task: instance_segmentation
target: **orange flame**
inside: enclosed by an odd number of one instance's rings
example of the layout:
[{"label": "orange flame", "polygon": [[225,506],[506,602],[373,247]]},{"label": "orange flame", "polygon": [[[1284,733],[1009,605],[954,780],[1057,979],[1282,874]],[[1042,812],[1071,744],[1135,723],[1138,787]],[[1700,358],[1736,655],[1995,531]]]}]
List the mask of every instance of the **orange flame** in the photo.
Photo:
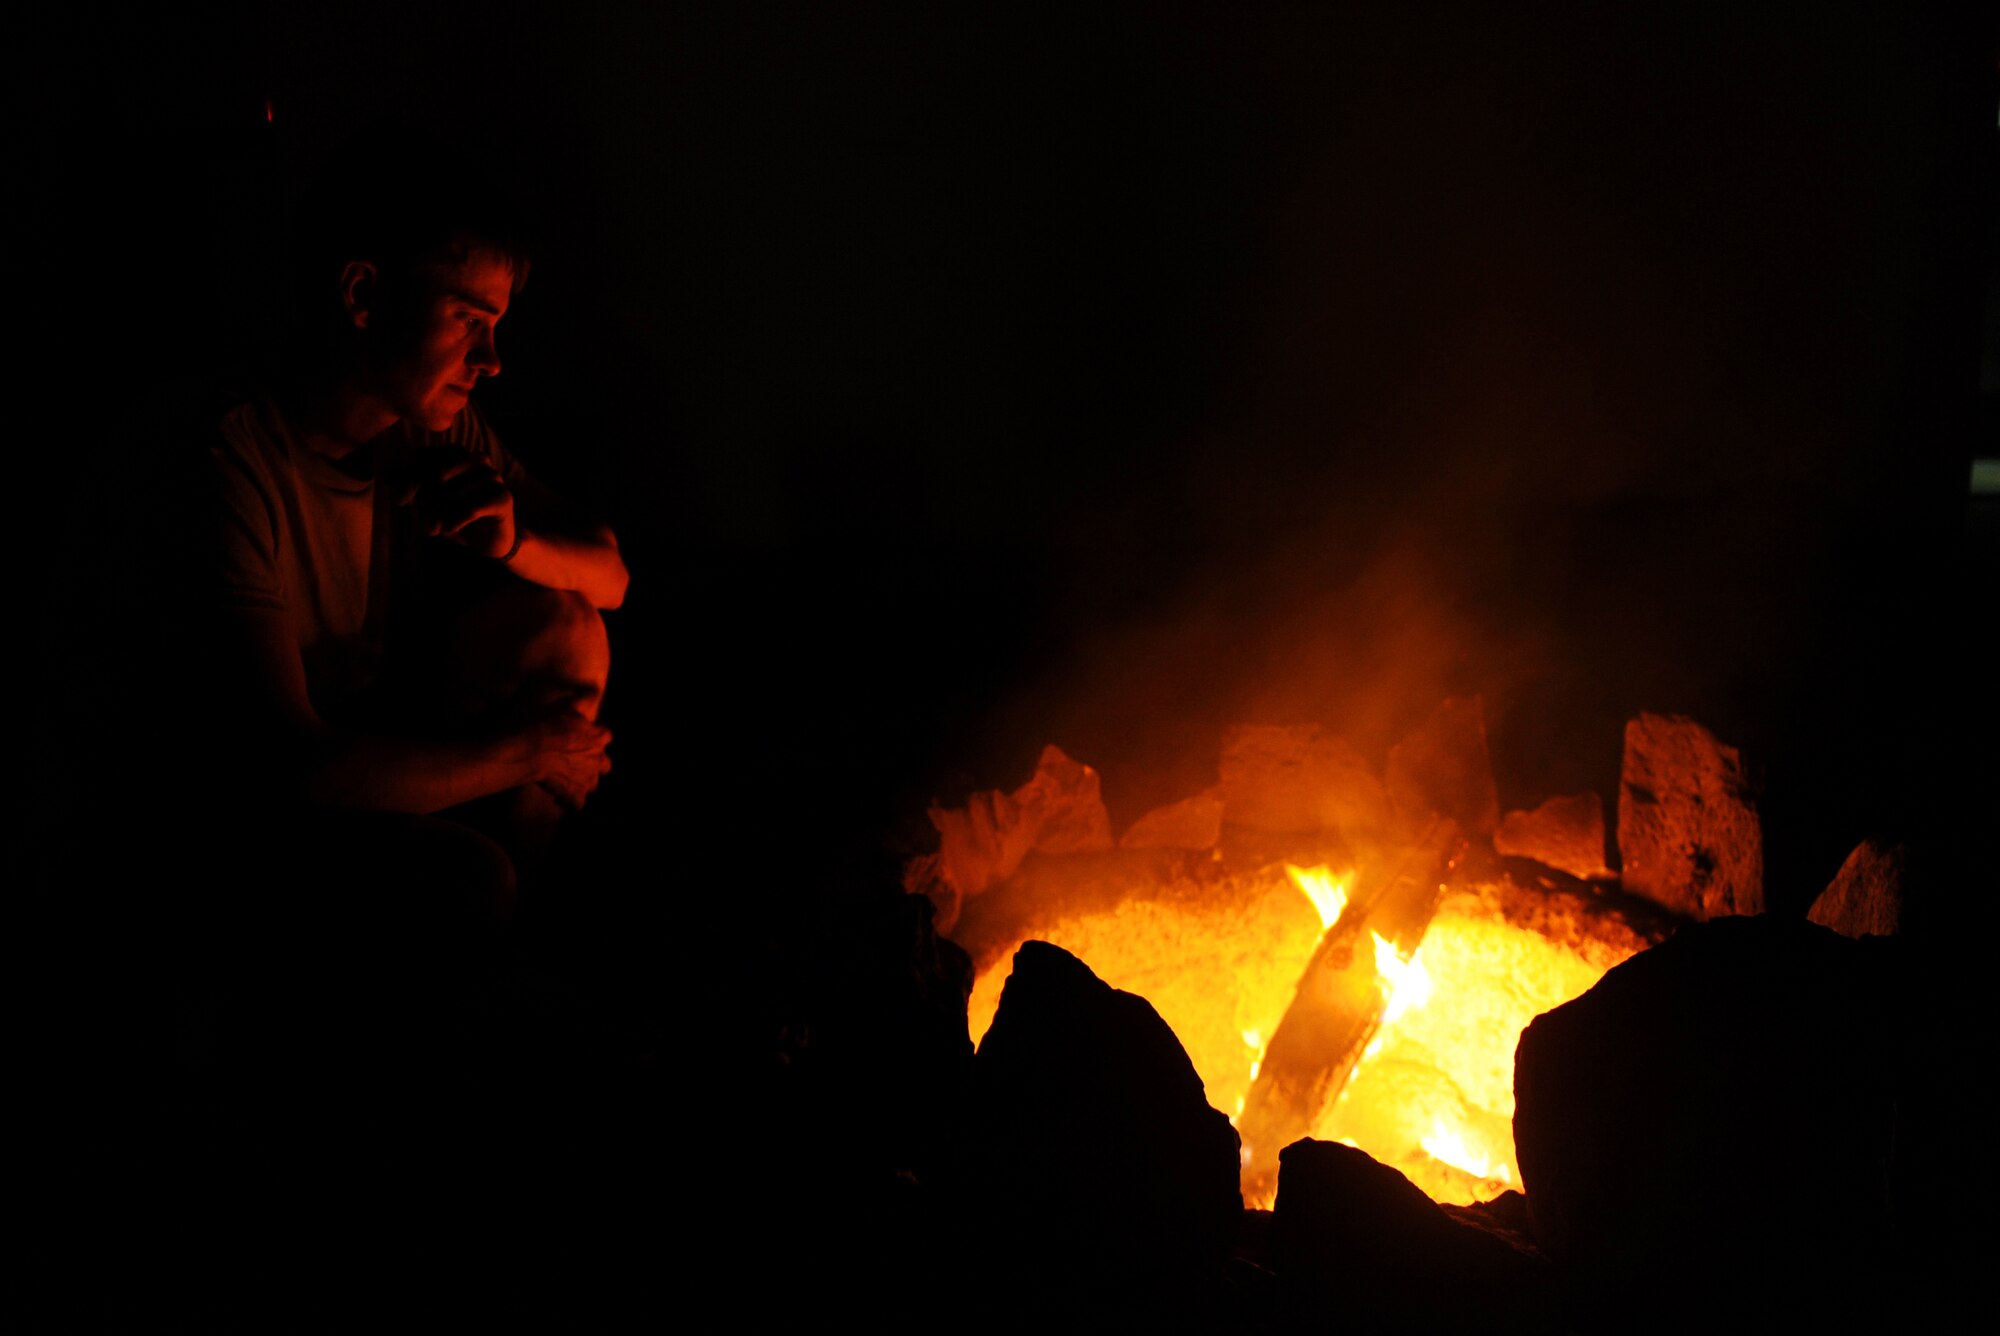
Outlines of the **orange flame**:
[{"label": "orange flame", "polygon": [[1419,959],[1420,952],[1413,951],[1406,962],[1400,957],[1391,943],[1378,934],[1370,933],[1373,938],[1378,979],[1387,996],[1387,1004],[1381,1019],[1384,1025],[1393,1024],[1407,1011],[1424,1005],[1432,996],[1433,982]]},{"label": "orange flame", "polygon": [[1421,1148],[1434,1159],[1463,1171],[1477,1179],[1511,1183],[1513,1174],[1504,1159],[1497,1160],[1471,1148],[1460,1131],[1448,1126],[1442,1118],[1434,1120],[1432,1132],[1420,1140]]},{"label": "orange flame", "polygon": [[1329,930],[1338,922],[1348,903],[1347,878],[1334,878],[1329,867],[1323,864],[1309,869],[1286,863],[1285,870],[1290,879],[1311,901],[1320,916],[1323,930]]}]

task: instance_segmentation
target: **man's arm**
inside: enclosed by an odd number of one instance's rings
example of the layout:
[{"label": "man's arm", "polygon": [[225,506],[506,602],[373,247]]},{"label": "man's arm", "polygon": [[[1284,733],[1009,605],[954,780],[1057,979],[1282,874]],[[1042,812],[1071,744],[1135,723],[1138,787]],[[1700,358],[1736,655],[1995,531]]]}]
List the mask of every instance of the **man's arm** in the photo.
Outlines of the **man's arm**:
[{"label": "man's arm", "polygon": [[451,540],[481,555],[505,560],[509,570],[520,578],[545,587],[578,592],[600,611],[616,608],[622,603],[630,578],[610,527],[582,516],[536,480],[520,471],[511,480],[477,456],[459,450],[426,451],[417,477],[405,487],[402,503],[414,506],[427,534]]},{"label": "man's arm", "polygon": [[310,703],[299,649],[281,611],[239,608],[230,614],[230,627],[238,638],[234,660],[244,675],[231,695],[267,742],[283,753],[303,798],[326,805],[426,814],[529,783],[543,783],[572,806],[579,805],[610,766],[605,753],[609,731],[559,702],[479,736],[452,740],[421,739],[338,729],[323,719]]},{"label": "man's arm", "polygon": [[520,545],[507,567],[519,577],[550,588],[576,590],[602,611],[621,605],[630,579],[614,534],[608,526],[577,514],[533,478],[522,476],[512,484]]}]

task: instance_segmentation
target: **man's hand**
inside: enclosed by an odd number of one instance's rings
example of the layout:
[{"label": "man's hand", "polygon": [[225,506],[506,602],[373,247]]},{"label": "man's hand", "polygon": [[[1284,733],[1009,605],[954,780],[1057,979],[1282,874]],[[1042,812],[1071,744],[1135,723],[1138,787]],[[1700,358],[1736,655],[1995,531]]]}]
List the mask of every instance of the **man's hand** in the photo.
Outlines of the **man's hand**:
[{"label": "man's hand", "polygon": [[629,579],[615,537],[606,525],[579,514],[523,472],[510,481],[479,458],[456,449],[439,447],[415,450],[392,487],[391,500],[412,509],[421,532],[457,543],[480,556],[507,560],[510,573],[529,583],[582,593],[594,608],[610,610],[622,602]]},{"label": "man's hand", "polygon": [[536,781],[569,810],[578,810],[612,766],[606,750],[612,736],[609,730],[581,714],[564,702],[535,718],[527,729]]},{"label": "man's hand", "polygon": [[411,476],[402,482],[396,504],[412,508],[421,531],[428,536],[449,539],[484,557],[505,558],[515,547],[517,517],[513,492],[498,472],[475,456],[457,450],[429,449],[416,452]]}]

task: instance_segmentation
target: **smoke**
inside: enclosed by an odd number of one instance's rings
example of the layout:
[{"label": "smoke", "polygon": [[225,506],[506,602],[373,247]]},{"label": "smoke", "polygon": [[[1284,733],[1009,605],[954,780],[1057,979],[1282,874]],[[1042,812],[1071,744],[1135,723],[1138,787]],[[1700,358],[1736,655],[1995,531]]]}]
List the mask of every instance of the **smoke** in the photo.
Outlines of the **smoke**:
[{"label": "smoke", "polygon": [[[1232,179],[1227,223],[1255,260],[1210,285],[1205,395],[1179,419],[1140,415],[1132,468],[1080,478],[1047,530],[1060,575],[1042,669],[1010,690],[968,751],[1016,781],[1045,741],[1100,767],[1115,825],[1211,781],[1219,730],[1231,722],[1323,722],[1375,758],[1449,694],[1483,696],[1503,803],[1615,786],[1622,721],[1643,709],[1694,714],[1755,757],[1826,749],[1832,720],[1814,713],[1855,704],[1860,675],[1838,656],[1851,618],[1889,606],[1860,586],[1899,514],[1889,466],[1923,310],[1911,298],[1925,237],[1923,158],[1889,133],[1902,95],[1878,70],[1868,26],[1803,47],[1784,24],[1732,21],[1656,30],[1642,17],[1596,27],[1555,16],[1535,30],[1356,33],[1300,17],[1231,74],[1261,96],[1265,119],[1238,127],[1261,173]],[[1703,57],[1698,81],[1649,44]]]}]

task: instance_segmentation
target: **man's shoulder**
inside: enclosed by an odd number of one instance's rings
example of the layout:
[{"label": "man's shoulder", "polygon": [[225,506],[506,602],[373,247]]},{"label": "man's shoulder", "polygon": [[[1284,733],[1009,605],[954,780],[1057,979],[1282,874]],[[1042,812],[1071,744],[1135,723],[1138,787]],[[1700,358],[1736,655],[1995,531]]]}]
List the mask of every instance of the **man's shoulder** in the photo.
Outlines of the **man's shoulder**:
[{"label": "man's shoulder", "polygon": [[254,395],[242,399],[224,411],[217,422],[212,447],[221,456],[265,468],[289,455],[289,435],[277,406],[268,396]]}]

